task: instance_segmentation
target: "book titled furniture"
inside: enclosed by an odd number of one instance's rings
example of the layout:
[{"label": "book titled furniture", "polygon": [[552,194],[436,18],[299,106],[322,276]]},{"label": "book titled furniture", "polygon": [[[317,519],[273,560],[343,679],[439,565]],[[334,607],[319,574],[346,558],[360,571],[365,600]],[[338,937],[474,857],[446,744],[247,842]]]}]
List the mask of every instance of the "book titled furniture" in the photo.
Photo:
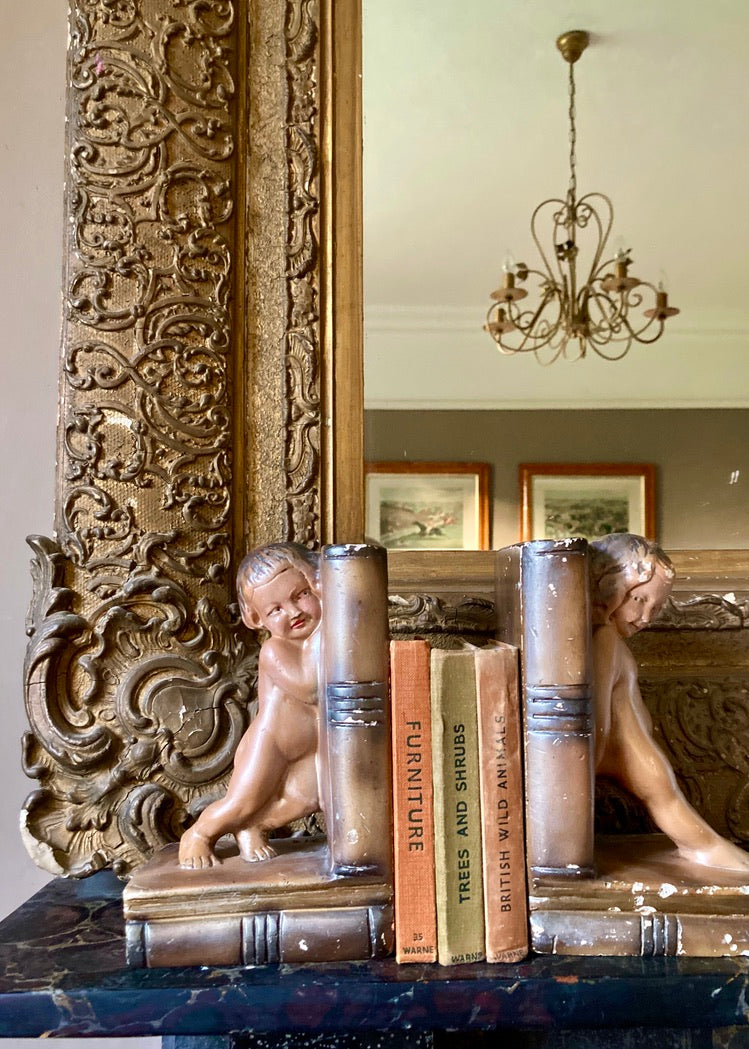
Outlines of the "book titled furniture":
[{"label": "book titled furniture", "polygon": [[430,645],[423,639],[391,641],[391,703],[393,774],[395,952],[396,960],[401,963],[437,961],[437,932],[434,841],[434,810],[430,689]]}]

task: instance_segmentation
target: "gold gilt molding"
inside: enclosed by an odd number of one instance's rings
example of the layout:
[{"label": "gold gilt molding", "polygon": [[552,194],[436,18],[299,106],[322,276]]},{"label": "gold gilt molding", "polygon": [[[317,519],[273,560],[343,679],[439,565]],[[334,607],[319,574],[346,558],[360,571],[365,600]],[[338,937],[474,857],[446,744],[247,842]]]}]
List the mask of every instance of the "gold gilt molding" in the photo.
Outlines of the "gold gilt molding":
[{"label": "gold gilt molding", "polygon": [[288,537],[311,545],[320,541],[320,231],[319,11],[310,0],[234,2],[230,0],[72,0],[68,68],[66,231],[55,538],[31,537],[33,587],[24,685],[30,728],[24,739],[24,766],[36,784],[21,813],[23,839],[37,863],[53,873],[80,876],[109,865],[122,875],[177,834],[222,787],[252,706],[258,648],[236,620],[232,567],[248,544]]},{"label": "gold gilt molding", "polygon": [[320,277],[320,114],[319,61],[320,30],[318,4],[313,0],[298,0],[287,4],[286,26],[288,87],[286,121],[286,154],[288,169],[288,199],[289,232],[286,278],[288,323],[285,335],[285,433],[286,492],[287,515],[283,535],[305,545],[315,545],[321,538],[320,444],[321,388]]}]

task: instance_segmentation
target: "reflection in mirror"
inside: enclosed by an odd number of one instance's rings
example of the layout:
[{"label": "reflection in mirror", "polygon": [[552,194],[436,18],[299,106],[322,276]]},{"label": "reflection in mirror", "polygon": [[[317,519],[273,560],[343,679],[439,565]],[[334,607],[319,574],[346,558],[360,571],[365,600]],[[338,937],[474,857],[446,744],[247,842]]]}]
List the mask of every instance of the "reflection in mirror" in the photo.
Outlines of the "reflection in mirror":
[{"label": "reflection in mirror", "polygon": [[[749,108],[738,26],[749,24],[749,12],[736,0],[729,0],[731,16],[706,27],[695,0],[668,0],[654,12],[647,0],[603,11],[594,0],[577,5],[575,19],[593,38],[576,71],[579,192],[601,191],[614,200],[614,236],[623,235],[644,278],[665,273],[682,310],[655,347],[636,347],[619,363],[593,359],[541,368],[533,359],[503,358],[482,328],[491,289],[497,285],[506,254],[536,264],[528,223],[534,207],[549,196],[563,196],[568,184],[566,67],[554,46],[566,16],[557,5],[497,4],[476,0],[469,13],[449,2],[399,4],[394,0],[364,0],[363,11],[365,346],[365,457],[371,459],[492,461],[494,477],[493,546],[518,540],[518,464],[523,461],[653,462],[657,471],[657,533],[669,548],[743,548],[749,546],[749,465],[745,448],[749,416],[749,371],[745,358],[749,309],[743,289],[749,220],[740,172],[749,159],[749,122],[736,116]],[[733,106],[715,106],[715,97],[732,98]],[[694,150],[694,127],[700,127],[700,152]]]}]

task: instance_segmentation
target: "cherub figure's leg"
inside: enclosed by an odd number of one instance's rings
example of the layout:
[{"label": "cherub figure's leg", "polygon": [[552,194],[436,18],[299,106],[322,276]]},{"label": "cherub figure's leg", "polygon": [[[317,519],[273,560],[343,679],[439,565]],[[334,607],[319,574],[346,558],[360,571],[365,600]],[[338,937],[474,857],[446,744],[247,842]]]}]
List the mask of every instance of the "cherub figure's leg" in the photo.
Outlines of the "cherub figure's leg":
[{"label": "cherub figure's leg", "polygon": [[246,831],[256,819],[256,815],[268,802],[276,790],[286,771],[287,761],[276,746],[268,716],[260,713],[246,731],[236,751],[233,771],[225,796],[206,807],[192,827],[182,835],[179,848],[179,862],[182,867],[199,868],[211,866],[217,862],[213,847],[218,838],[242,826]]},{"label": "cherub figure's leg", "polygon": [[317,764],[315,754],[310,754],[291,765],[284,781],[281,794],[270,799],[267,804],[254,814],[249,824],[236,829],[235,834],[242,858],[250,862],[270,858],[276,854],[274,848],[267,843],[266,834],[270,831],[286,825],[319,809]]},{"label": "cherub figure's leg", "polygon": [[678,785],[674,772],[664,753],[646,729],[647,720],[639,715],[631,699],[619,706],[609,748],[598,771],[618,778],[635,796],[642,800],[659,828],[674,841],[681,855],[695,863],[716,868],[749,873],[749,854],[719,835],[691,806]]}]

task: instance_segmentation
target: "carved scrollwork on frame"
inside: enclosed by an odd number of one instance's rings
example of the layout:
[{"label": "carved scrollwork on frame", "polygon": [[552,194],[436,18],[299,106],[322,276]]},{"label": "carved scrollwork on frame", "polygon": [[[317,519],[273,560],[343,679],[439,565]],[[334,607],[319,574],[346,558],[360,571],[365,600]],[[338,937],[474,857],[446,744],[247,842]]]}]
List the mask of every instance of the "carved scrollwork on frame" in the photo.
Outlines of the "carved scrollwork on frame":
[{"label": "carved scrollwork on frame", "polygon": [[30,614],[25,680],[30,731],[24,739],[24,770],[40,784],[25,802],[21,826],[29,849],[40,864],[52,872],[81,876],[111,864],[120,874],[180,833],[187,819],[205,803],[206,787],[212,793],[221,790],[247,719],[257,671],[257,646],[245,643],[236,624],[205,599],[194,605],[186,589],[150,563],[139,564],[118,586],[107,585],[95,610],[85,617],[76,613],[77,596],[64,582],[66,559],[58,543],[33,536],[35,592]]},{"label": "carved scrollwork on frame", "polygon": [[677,677],[671,680],[645,680],[641,682],[643,697],[653,717],[655,736],[666,752],[677,774],[681,786],[691,803],[716,829],[747,847],[749,843],[749,681],[745,674],[735,673],[718,677]]},{"label": "carved scrollwork on frame", "polygon": [[305,545],[312,545],[320,534],[320,315],[319,230],[320,182],[319,159],[318,9],[314,0],[290,0],[286,8],[288,94],[286,128],[288,171],[287,313],[289,318],[285,341],[286,399],[286,492],[288,537]]},{"label": "carved scrollwork on frame", "polygon": [[[235,421],[251,429],[253,409],[239,378],[245,303],[262,301],[264,293],[248,294],[253,274],[244,272],[246,222],[240,144],[254,133],[247,119],[253,72],[249,30],[250,0],[70,0],[65,273],[55,540],[32,536],[34,590],[28,622],[26,698],[30,727],[24,741],[24,768],[37,782],[21,813],[24,839],[36,861],[51,872],[81,876],[107,865],[124,874],[178,834],[199,809],[224,789],[234,751],[253,708],[258,648],[236,617],[230,574],[237,538],[232,489],[245,479],[235,474]],[[285,463],[277,463],[287,500],[286,538],[316,544],[320,529],[319,195],[318,10],[311,0],[280,0],[284,38],[267,42],[256,25],[251,43],[269,51],[278,80],[262,86],[285,129],[285,151],[271,173],[280,203],[268,216],[277,242],[285,246],[286,272],[272,277],[286,288],[284,345],[267,366],[285,374]]]},{"label": "carved scrollwork on frame", "polygon": [[657,631],[682,629],[691,630],[703,629],[710,630],[731,630],[740,629],[749,625],[749,599],[737,599],[735,595],[702,594],[684,598],[670,597],[657,621],[650,628]]},{"label": "carved scrollwork on frame", "polygon": [[460,640],[480,642],[491,638],[496,628],[496,616],[493,602],[479,597],[465,597],[453,604],[431,594],[410,594],[406,596],[390,595],[388,608],[390,631],[394,637],[408,638],[417,636],[428,638],[434,647],[449,648]]},{"label": "carved scrollwork on frame", "polygon": [[64,489],[58,505],[58,532],[63,550],[75,565],[127,575],[136,549],[154,530],[171,537],[162,544],[173,568],[191,588],[205,581],[222,583],[229,563],[230,456],[231,292],[233,245],[236,47],[235,6],[227,0],[198,5],[178,2],[113,4],[82,0],[73,6],[70,51],[68,229],[62,379],[61,470]]}]

